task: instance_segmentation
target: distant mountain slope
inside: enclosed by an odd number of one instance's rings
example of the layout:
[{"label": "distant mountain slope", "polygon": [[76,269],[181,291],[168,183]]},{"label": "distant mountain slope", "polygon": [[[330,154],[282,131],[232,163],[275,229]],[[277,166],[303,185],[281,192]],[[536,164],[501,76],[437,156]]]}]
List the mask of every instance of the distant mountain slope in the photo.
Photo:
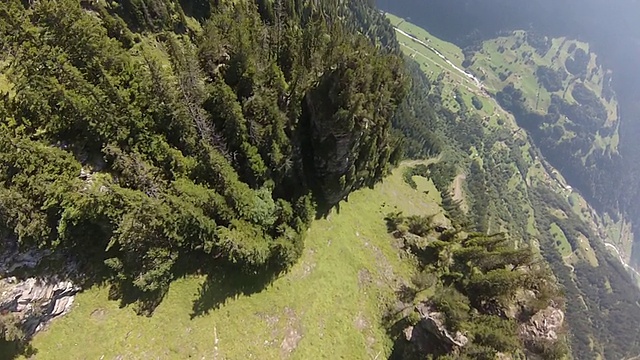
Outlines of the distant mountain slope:
[{"label": "distant mountain slope", "polygon": [[[600,1],[508,1],[500,0],[478,1],[461,0],[443,1],[401,0],[397,1],[381,0],[378,5],[383,9],[410,19],[444,40],[453,42],[466,49],[477,47],[482,41],[508,34],[515,30],[530,30],[542,36],[575,38],[590,43],[591,52],[598,54],[600,64],[611,71],[611,88],[616,92],[619,105],[620,127],[619,152],[621,156],[611,161],[599,159],[601,172],[576,175],[572,181],[580,180],[583,184],[576,184],[599,212],[622,212],[628,222],[634,222],[635,232],[640,232],[640,167],[640,145],[636,140],[640,134],[640,73],[636,59],[640,58],[640,29],[633,18],[640,12],[640,3],[632,0]],[[635,246],[636,260],[640,262],[640,246]],[[592,137],[597,135],[591,131]]]},{"label": "distant mountain slope", "polygon": [[[415,60],[413,76],[414,84],[406,100],[412,104],[409,108],[422,109],[420,97],[414,94],[416,83],[428,82],[430,86],[428,102],[437,114],[435,122],[428,111],[416,115],[449,140],[444,146],[445,161],[465,175],[466,202],[470,205],[470,214],[475,221],[491,231],[506,230],[538,246],[564,288],[567,299],[567,318],[572,335],[572,352],[575,359],[619,359],[640,353],[639,333],[635,322],[640,320],[637,309],[640,294],[617,257],[612,255],[603,241],[609,241],[603,224],[579,193],[572,190],[562,175],[548,163],[537,148],[535,134],[528,135],[517,126],[521,122],[505,111],[489,94],[509,85],[518,91],[527,92],[528,96],[522,95],[522,106],[533,110],[538,102],[541,116],[545,116],[552,95],[574,102],[571,90],[564,93],[565,88],[584,81],[585,86],[600,91],[603,81],[599,79],[607,73],[591,58],[587,65],[589,70],[584,79],[568,73],[565,63],[571,48],[586,47],[583,43],[561,39],[548,39],[548,51],[539,55],[530,43],[539,44],[525,32],[510,33],[499,38],[488,40],[477,46],[467,65],[484,83],[482,90],[453,66],[442,59],[441,55],[449,57],[452,64],[464,62],[461,49],[432,35],[406,20],[387,13],[393,24],[410,36],[398,31],[398,39],[405,54]],[[598,97],[610,125],[615,129],[615,96],[608,99]],[[595,151],[615,154],[615,136],[611,135],[608,142],[590,142]],[[567,75],[549,83],[543,74],[536,75],[538,66],[547,66],[549,71],[558,72],[562,69]],[[558,119],[558,123],[580,130],[567,119]],[[419,131],[419,126],[404,129],[408,136]],[[453,181],[454,177],[450,174],[444,178]]]}]

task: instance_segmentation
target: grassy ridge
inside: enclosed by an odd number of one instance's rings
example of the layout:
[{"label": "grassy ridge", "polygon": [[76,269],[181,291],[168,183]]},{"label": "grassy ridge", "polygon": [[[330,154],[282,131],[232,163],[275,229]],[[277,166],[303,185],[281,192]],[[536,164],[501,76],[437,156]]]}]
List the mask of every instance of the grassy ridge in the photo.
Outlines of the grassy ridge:
[{"label": "grassy ridge", "polygon": [[[119,303],[108,300],[108,289],[99,287],[89,289],[78,296],[72,312],[67,316],[54,322],[48,330],[37,335],[33,342],[38,359],[83,358],[91,359],[110,358],[122,355],[129,359],[172,358],[276,359],[286,357],[294,359],[361,359],[386,357],[392,345],[380,323],[384,304],[393,299],[394,289],[411,275],[412,263],[402,259],[386,229],[384,215],[392,211],[403,211],[407,214],[432,214],[440,212],[438,192],[431,181],[419,178],[417,191],[412,189],[401,179],[406,163],[373,189],[365,189],[354,193],[325,219],[314,221],[307,235],[305,254],[293,269],[262,290],[245,286],[247,294],[234,295],[239,284],[246,284],[246,279],[233,277],[215,284],[205,299],[199,299],[198,292],[206,279],[199,277],[184,278],[173,282],[165,299],[150,318],[137,316],[130,307],[119,308]],[[202,315],[193,317],[194,303],[199,304]]]}]

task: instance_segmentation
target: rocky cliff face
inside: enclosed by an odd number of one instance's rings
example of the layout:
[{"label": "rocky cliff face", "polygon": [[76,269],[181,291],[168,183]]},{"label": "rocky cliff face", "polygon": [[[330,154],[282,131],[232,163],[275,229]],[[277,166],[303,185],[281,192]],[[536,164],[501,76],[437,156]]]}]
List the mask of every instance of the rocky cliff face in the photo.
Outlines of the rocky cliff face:
[{"label": "rocky cliff face", "polygon": [[[17,247],[12,243],[4,246],[0,259],[0,329],[7,340],[26,340],[42,329],[53,319],[67,314],[70,310],[76,293],[81,289],[63,275],[57,274],[50,274],[44,275],[41,267],[45,261],[51,260],[51,253],[47,251],[35,250],[24,252],[18,252]],[[73,271],[73,267],[69,262],[56,258],[56,264],[62,264],[60,274],[69,274]]]},{"label": "rocky cliff face", "polygon": [[[444,315],[432,307],[428,302],[417,304],[414,311],[420,315],[417,323],[404,329],[404,337],[409,346],[405,348],[404,357],[412,356],[419,358],[425,354],[441,353],[456,354],[469,343],[468,337],[459,331],[452,331],[446,328]],[[527,320],[519,321],[518,328],[518,333],[527,351],[532,348],[531,359],[538,359],[539,347],[545,344],[552,344],[559,340],[563,329],[565,316],[563,311],[552,304],[550,306],[537,312]],[[522,314],[518,311],[514,312],[502,310],[496,316],[518,319],[522,318]],[[498,353],[497,358],[503,360],[513,359],[510,354]]]},{"label": "rocky cliff face", "polygon": [[11,277],[0,280],[0,311],[3,317],[9,314],[17,321],[18,326],[22,331],[27,339],[43,328],[53,319],[68,313],[74,300],[75,295],[80,289],[71,282],[55,279],[44,279],[29,278],[20,281],[15,277]]},{"label": "rocky cliff face", "polygon": [[425,303],[421,303],[415,307],[415,311],[419,314],[419,320],[415,325],[405,328],[404,333],[405,338],[412,346],[411,352],[417,354],[438,353],[433,348],[440,348],[447,353],[455,353],[461,348],[467,345],[469,339],[459,331],[453,332],[446,328],[444,321],[444,315]]},{"label": "rocky cliff face", "polygon": [[519,324],[519,332],[521,336],[525,341],[530,340],[534,341],[541,340],[545,340],[554,341],[558,339],[558,334],[564,323],[565,313],[561,310],[551,306],[550,306],[533,315],[527,322]]},{"label": "rocky cliff face", "polygon": [[[336,63],[321,74],[316,86],[307,93],[304,99],[304,108],[303,119],[308,133],[305,137],[309,140],[306,165],[314,174],[313,178],[317,183],[315,187],[328,205],[333,205],[342,200],[354,189],[373,185],[382,178],[388,167],[389,162],[393,162],[399,158],[399,144],[393,141],[388,120],[392,116],[399,100],[405,95],[400,72],[391,77],[379,63],[363,62],[364,52],[358,51],[350,54],[341,54]],[[366,89],[375,89],[371,93]]]}]

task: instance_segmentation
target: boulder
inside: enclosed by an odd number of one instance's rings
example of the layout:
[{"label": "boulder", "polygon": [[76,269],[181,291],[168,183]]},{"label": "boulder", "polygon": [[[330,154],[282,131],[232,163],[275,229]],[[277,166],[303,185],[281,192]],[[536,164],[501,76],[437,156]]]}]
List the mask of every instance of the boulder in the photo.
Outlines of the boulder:
[{"label": "boulder", "polygon": [[535,314],[525,323],[520,324],[519,328],[519,332],[522,337],[527,340],[545,340],[554,341],[558,339],[558,332],[563,326],[565,315],[563,311],[553,306],[550,306],[545,309],[541,310]]},{"label": "boulder", "polygon": [[421,319],[418,323],[419,326],[437,338],[444,344],[452,348],[458,348],[466,346],[468,342],[468,338],[458,331],[453,333],[447,329],[444,323],[444,316],[442,313],[434,311],[429,305],[421,304],[415,309],[419,312]]},{"label": "boulder", "polygon": [[513,356],[511,355],[499,352],[495,355],[495,359],[498,360],[513,360]]}]

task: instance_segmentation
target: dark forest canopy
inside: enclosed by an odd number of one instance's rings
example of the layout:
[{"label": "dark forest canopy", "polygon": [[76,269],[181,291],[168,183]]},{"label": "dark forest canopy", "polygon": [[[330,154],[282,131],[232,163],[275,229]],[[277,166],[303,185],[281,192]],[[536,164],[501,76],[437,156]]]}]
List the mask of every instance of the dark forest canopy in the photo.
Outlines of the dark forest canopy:
[{"label": "dark forest canopy", "polygon": [[405,90],[402,62],[389,23],[364,2],[268,1],[249,2],[148,0],[80,2],[73,0],[45,0],[34,2],[11,0],[0,3],[0,62],[10,84],[0,103],[0,223],[3,239],[15,239],[24,248],[36,246],[67,251],[117,283],[142,293],[162,294],[180,264],[230,264],[251,273],[286,268],[298,258],[303,246],[303,234],[316,212],[315,202],[325,207],[333,205],[355,189],[377,183],[400,157],[399,141],[392,135],[390,119]]}]

